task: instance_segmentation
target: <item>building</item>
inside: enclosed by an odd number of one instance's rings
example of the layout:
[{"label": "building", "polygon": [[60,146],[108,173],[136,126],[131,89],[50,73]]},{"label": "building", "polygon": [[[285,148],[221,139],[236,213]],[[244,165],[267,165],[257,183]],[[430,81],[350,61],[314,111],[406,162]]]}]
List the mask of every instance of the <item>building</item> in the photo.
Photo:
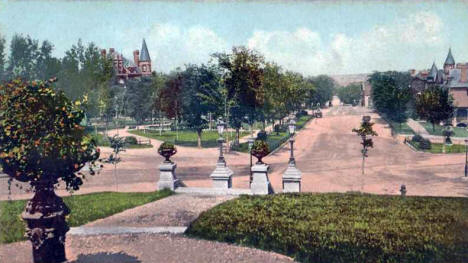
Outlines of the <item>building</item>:
[{"label": "building", "polygon": [[[147,76],[151,76],[152,72],[152,65],[151,60],[145,40],[143,39],[141,50],[142,51],[136,50],[133,53],[133,61],[126,58],[120,53],[116,52],[114,48],[109,48],[109,55],[112,59],[114,68],[118,82],[123,83],[127,80],[131,78],[137,78]],[[106,50],[102,50],[102,55],[106,57]]]},{"label": "building", "polygon": [[412,91],[416,94],[434,85],[439,85],[449,89],[449,91],[454,100],[454,105],[456,108],[453,120],[456,123],[463,122],[468,123],[468,81],[467,77],[468,69],[468,63],[456,63],[450,48],[443,66],[443,70],[439,70],[434,62],[430,70],[423,70],[416,74],[415,71],[410,71],[413,77],[411,83]]}]

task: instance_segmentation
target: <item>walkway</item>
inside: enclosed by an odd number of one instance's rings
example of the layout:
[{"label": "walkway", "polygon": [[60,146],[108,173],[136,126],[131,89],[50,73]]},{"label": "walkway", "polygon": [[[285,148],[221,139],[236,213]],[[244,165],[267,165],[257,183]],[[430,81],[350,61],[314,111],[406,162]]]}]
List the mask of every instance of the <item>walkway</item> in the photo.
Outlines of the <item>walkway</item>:
[{"label": "walkway", "polygon": [[[175,195],[93,222],[83,227],[74,228],[67,234],[66,251],[69,262],[78,263],[119,263],[196,262],[293,262],[293,260],[285,256],[270,252],[224,243],[188,238],[180,234],[155,234],[150,229],[184,230],[201,212],[234,197],[220,197],[180,194]],[[31,245],[28,241],[4,245],[0,245],[0,262],[18,263],[31,262]],[[108,234],[103,234],[103,229]]]},{"label": "walkway", "polygon": [[429,135],[429,133],[425,128],[425,127],[418,122],[410,118],[407,121],[408,126],[417,134],[423,135]]}]

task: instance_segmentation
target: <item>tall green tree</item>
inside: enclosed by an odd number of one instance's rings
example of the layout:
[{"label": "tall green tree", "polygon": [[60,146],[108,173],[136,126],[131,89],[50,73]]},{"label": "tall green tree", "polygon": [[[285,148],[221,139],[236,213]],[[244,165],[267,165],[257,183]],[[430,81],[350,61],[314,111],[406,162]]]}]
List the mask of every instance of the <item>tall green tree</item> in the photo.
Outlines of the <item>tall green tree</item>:
[{"label": "tall green tree", "polygon": [[183,79],[182,100],[182,115],[187,127],[196,130],[198,137],[198,147],[201,148],[202,130],[206,128],[208,123],[207,116],[209,112],[219,112],[219,104],[215,102],[212,98],[217,98],[221,97],[219,86],[221,76],[215,68],[203,65],[201,66],[189,65],[184,72],[182,72]]},{"label": "tall green tree", "polygon": [[12,38],[10,45],[10,54],[8,60],[7,74],[10,79],[19,78],[27,80],[32,80],[36,78],[35,70],[36,68],[36,62],[38,58],[39,54],[39,48],[38,41],[33,39],[29,36],[25,37],[19,34],[15,34]]},{"label": "tall green tree", "polygon": [[418,116],[422,119],[426,120],[431,123],[433,127],[433,132],[435,129],[435,124],[438,124],[442,121],[446,121],[453,116],[454,109],[453,99],[449,93],[449,90],[443,87],[439,86],[432,86],[422,92],[416,96],[415,106]]},{"label": "tall green tree", "polygon": [[256,118],[255,113],[264,105],[265,93],[263,88],[265,60],[262,55],[245,47],[234,47],[231,54],[214,54],[215,58],[217,58],[219,67],[224,71],[224,84],[226,88],[227,99],[230,110],[229,123],[236,131],[236,139],[235,143],[238,144],[239,140],[239,132],[242,122],[248,121],[250,125]]},{"label": "tall green tree", "polygon": [[410,85],[411,77],[408,73],[392,71],[388,72],[375,72],[370,76],[369,81],[372,86],[372,99],[374,106],[378,112],[385,115],[388,118],[401,124],[407,120],[408,116],[408,108],[412,99]]},{"label": "tall green tree", "polygon": [[329,101],[333,100],[333,95],[335,91],[336,87],[336,82],[330,77],[326,75],[319,75],[319,76],[311,78],[307,80],[312,83],[316,88],[314,95],[314,99],[315,103],[320,103],[320,105],[324,105]]},{"label": "tall green tree", "polygon": [[127,83],[126,97],[127,107],[127,115],[135,119],[140,125],[143,121],[151,116],[153,105],[153,98],[152,79],[148,77],[144,77],[140,80],[129,80]]},{"label": "tall green tree", "polygon": [[0,35],[0,82],[3,82],[1,81],[6,80],[6,74],[5,70],[6,66],[5,55],[5,47],[6,41],[4,37]]},{"label": "tall green tree", "polygon": [[361,97],[361,85],[356,83],[352,83],[348,85],[343,87],[342,87],[337,90],[337,96],[339,97],[340,101],[346,104],[351,104],[355,105],[356,104],[360,101]]}]

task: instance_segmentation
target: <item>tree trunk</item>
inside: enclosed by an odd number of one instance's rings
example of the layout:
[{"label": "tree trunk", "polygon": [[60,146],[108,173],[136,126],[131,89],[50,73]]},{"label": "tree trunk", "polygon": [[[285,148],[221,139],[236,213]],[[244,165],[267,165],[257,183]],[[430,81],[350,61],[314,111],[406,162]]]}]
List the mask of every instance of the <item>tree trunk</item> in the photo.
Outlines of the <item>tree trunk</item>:
[{"label": "tree trunk", "polygon": [[197,130],[198,144],[198,148],[202,148],[202,143],[201,138],[202,130]]},{"label": "tree trunk", "polygon": [[236,128],[236,138],[235,145],[238,146],[239,144],[240,132],[240,128]]}]

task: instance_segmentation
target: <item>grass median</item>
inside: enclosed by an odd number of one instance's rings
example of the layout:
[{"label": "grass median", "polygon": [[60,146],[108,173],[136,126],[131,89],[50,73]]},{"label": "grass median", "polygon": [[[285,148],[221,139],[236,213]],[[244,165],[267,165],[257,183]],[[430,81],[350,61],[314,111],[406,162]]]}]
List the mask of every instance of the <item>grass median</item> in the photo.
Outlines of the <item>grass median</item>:
[{"label": "grass median", "polygon": [[[76,195],[63,197],[65,203],[70,208],[71,212],[67,219],[68,224],[72,227],[79,226],[98,219],[107,217],[125,210],[164,198],[172,194],[168,189],[160,191],[145,193],[122,193],[110,192],[96,193],[81,195]],[[24,236],[25,226],[20,216],[25,207],[27,200],[17,200],[13,201],[0,201],[0,243],[8,243],[26,240]]]},{"label": "grass median", "polygon": [[327,263],[342,262],[461,262],[468,260],[468,198],[415,197],[383,196],[376,195],[327,193],[328,194],[281,194],[266,196],[244,196],[224,203],[204,212],[187,229],[186,234],[193,237],[232,243],[273,251],[290,256],[301,262]]}]

